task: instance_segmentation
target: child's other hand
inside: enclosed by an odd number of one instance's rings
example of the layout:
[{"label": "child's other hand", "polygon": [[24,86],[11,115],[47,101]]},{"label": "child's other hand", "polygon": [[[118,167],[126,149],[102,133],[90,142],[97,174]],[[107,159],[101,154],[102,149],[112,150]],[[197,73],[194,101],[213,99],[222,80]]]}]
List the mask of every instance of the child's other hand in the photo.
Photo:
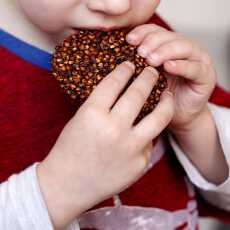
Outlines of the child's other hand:
[{"label": "child's other hand", "polygon": [[127,40],[131,45],[139,46],[138,49],[139,54],[147,59],[147,61],[151,66],[156,67],[162,65],[169,76],[169,89],[173,92],[175,100],[175,113],[169,128],[173,131],[178,130],[185,131],[190,128],[200,115],[206,112],[207,110],[206,104],[213,90],[216,83],[216,74],[212,64],[211,59],[208,54],[192,41],[176,33],[172,32],[153,24],[149,24],[145,25],[142,25],[135,28],[127,35]]},{"label": "child's other hand", "polygon": [[47,158],[38,166],[38,173],[41,189],[43,193],[49,210],[54,223],[56,227],[61,227],[81,213],[109,197],[120,192],[136,181],[142,174],[146,167],[153,148],[152,144],[152,140],[158,136],[171,120],[173,116],[174,108],[173,100],[171,94],[165,92],[155,110],[134,126],[133,124],[143,105],[150,94],[158,78],[157,71],[151,67],[147,67],[118,100],[117,99],[134,72],[134,67],[131,63],[125,62],[119,66],[104,79],[101,82],[95,89],[87,100],[65,127]]}]

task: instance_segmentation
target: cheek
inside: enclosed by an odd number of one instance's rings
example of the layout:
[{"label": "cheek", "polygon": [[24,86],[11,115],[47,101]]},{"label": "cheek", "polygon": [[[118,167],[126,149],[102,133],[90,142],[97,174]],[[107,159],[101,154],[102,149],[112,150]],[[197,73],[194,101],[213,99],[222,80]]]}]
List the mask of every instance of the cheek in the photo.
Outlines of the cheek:
[{"label": "cheek", "polygon": [[76,0],[64,0],[66,1],[60,0],[19,0],[19,2],[26,15],[27,15],[31,22],[38,26],[39,27],[43,30],[50,32],[55,32],[61,29],[65,26],[66,17],[67,17],[72,7],[76,4]]}]

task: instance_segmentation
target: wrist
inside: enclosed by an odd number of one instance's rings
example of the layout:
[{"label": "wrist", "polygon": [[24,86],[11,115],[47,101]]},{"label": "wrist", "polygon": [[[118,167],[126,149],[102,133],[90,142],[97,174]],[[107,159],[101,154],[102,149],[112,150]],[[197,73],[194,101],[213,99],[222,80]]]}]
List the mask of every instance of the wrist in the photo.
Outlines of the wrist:
[{"label": "wrist", "polygon": [[37,166],[37,172],[38,180],[40,185],[40,189],[47,207],[50,217],[51,220],[55,229],[62,229],[71,221],[70,217],[74,214],[69,211],[72,209],[68,209],[68,214],[65,210],[65,213],[62,213],[65,208],[70,201],[67,200],[69,197],[62,189],[64,189],[60,182],[60,179],[57,178],[50,169],[46,167],[46,166],[43,161],[41,164]]},{"label": "wrist", "polygon": [[41,191],[47,207],[50,217],[55,229],[63,229],[83,212],[90,208],[94,205],[92,197],[86,196],[88,195],[82,185],[79,177],[71,175],[73,173],[68,171],[69,165],[61,163],[57,163],[56,158],[52,160],[52,156],[48,156],[44,161],[37,166],[37,173]]},{"label": "wrist", "polygon": [[206,106],[198,116],[190,122],[183,126],[179,129],[175,129],[171,130],[172,135],[173,135],[175,140],[182,150],[183,152],[206,180],[217,185],[219,185],[225,181],[228,176],[229,172],[228,164],[225,158],[220,141],[216,124],[211,112],[207,106]]},{"label": "wrist", "polygon": [[209,121],[215,125],[213,120],[212,115],[207,105],[201,110],[202,111],[191,119],[187,121],[182,124],[178,125],[169,125],[169,128],[170,132],[177,138],[184,137],[187,135],[191,135],[189,134],[194,130],[199,129],[200,126],[203,122],[208,121]]}]

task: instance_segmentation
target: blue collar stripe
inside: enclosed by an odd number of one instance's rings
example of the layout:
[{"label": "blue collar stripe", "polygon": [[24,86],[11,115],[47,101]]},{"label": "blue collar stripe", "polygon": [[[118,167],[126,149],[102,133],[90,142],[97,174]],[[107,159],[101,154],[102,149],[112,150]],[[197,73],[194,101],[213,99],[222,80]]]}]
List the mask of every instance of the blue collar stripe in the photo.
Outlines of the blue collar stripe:
[{"label": "blue collar stripe", "polygon": [[6,48],[12,52],[19,56],[25,60],[38,66],[45,69],[50,70],[51,68],[51,62],[50,64],[51,58],[51,54],[38,48],[27,43],[0,29],[0,45]]}]

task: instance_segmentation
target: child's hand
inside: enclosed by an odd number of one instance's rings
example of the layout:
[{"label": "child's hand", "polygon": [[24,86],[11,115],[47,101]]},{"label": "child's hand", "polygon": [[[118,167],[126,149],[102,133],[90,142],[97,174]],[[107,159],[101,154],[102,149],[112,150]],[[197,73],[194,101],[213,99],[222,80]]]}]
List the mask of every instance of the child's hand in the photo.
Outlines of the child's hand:
[{"label": "child's hand", "polygon": [[134,72],[134,67],[130,62],[125,62],[120,65],[97,86],[88,99],[64,128],[55,145],[46,159],[38,166],[38,174],[42,192],[43,192],[50,214],[56,227],[62,227],[82,212],[111,196],[120,192],[136,181],[141,176],[147,165],[153,147],[152,140],[158,136],[171,120],[174,109],[173,100],[171,94],[165,92],[162,96],[160,102],[152,113],[140,121],[137,125],[133,126],[135,120],[158,78],[157,71],[151,67],[147,67],[118,100],[117,99]]},{"label": "child's hand", "polygon": [[139,26],[132,30],[127,37],[127,40],[130,44],[138,46],[138,51],[140,55],[146,58],[149,64],[155,67],[162,65],[164,66],[164,70],[169,74],[169,89],[173,92],[175,99],[175,112],[170,127],[173,130],[184,130],[189,129],[194,121],[204,112],[206,112],[206,105],[216,83],[216,74],[210,58],[208,54],[192,41],[176,33],[168,31],[154,24],[148,24]]},{"label": "child's hand", "polygon": [[225,181],[229,174],[229,170],[219,139],[214,119],[207,106],[207,102],[213,90],[216,83],[216,74],[209,55],[193,42],[175,33],[166,30],[158,26],[149,24],[137,27],[128,35],[127,39],[129,43],[138,46],[138,50],[141,56],[146,57],[148,63],[154,67],[163,65],[164,69],[168,74],[169,82],[169,88],[174,94],[175,111],[174,116],[169,126],[169,128],[184,153],[206,180],[217,185],[219,185]]}]

